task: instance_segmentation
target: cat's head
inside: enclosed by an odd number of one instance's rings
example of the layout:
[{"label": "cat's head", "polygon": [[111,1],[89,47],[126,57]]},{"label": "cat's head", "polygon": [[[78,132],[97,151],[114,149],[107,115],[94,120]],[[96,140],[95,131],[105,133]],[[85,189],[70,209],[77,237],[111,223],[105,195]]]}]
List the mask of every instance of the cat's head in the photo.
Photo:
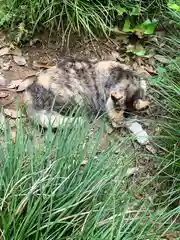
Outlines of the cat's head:
[{"label": "cat's head", "polygon": [[114,107],[120,110],[121,108],[121,110],[125,108],[125,104],[127,96],[127,89],[131,81],[131,75],[132,73],[130,71],[122,69],[121,67],[116,67],[112,69],[111,68],[111,72],[107,81],[105,85],[105,90],[108,97],[112,97],[111,98],[114,104]]}]

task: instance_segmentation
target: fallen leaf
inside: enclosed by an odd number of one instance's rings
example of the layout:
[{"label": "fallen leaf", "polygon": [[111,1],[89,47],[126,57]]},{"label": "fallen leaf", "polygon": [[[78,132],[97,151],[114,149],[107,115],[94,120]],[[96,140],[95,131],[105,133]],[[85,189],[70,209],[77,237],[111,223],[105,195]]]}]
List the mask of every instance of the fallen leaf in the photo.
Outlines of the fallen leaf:
[{"label": "fallen leaf", "polygon": [[20,66],[22,66],[26,65],[26,61],[24,57],[22,56],[18,56],[14,55],[13,58],[14,62],[15,62]]},{"label": "fallen leaf", "polygon": [[17,132],[14,128],[11,132],[12,139],[12,143],[15,144],[16,142],[16,138]]},{"label": "fallen leaf", "polygon": [[16,213],[16,216],[22,213],[27,204],[28,201],[27,198],[24,198],[20,203],[18,209],[17,208],[15,215]]},{"label": "fallen leaf", "polygon": [[156,154],[157,151],[156,150],[152,145],[153,144],[148,144],[145,146],[148,151],[153,154]]},{"label": "fallen leaf", "polygon": [[144,32],[142,31],[135,31],[135,33],[138,37],[139,39],[143,39],[144,35]]},{"label": "fallen leaf", "polygon": [[139,66],[143,65],[144,63],[143,58],[141,57],[136,57],[136,61]]},{"label": "fallen leaf", "polygon": [[162,55],[157,55],[159,54],[155,55],[154,54],[154,58],[158,61],[162,63],[166,64],[170,63],[170,60],[164,56]]},{"label": "fallen leaf", "polygon": [[2,92],[4,91],[0,92],[0,98],[4,98],[8,96],[9,96],[8,92]]},{"label": "fallen leaf", "polygon": [[135,68],[134,69],[137,73],[138,74],[141,76],[148,77],[150,77],[151,76],[149,72],[146,70],[145,70],[143,66],[138,67],[140,66],[138,66]]},{"label": "fallen leaf", "polygon": [[6,71],[8,71],[10,69],[11,61],[11,60],[8,62],[3,63],[3,65],[2,69]]},{"label": "fallen leaf", "polygon": [[15,80],[11,82],[7,87],[7,88],[12,89],[16,88],[21,84],[22,80]]},{"label": "fallen leaf", "polygon": [[126,177],[128,177],[139,171],[139,168],[137,167],[131,167],[133,168],[128,168],[126,173]]},{"label": "fallen leaf", "polygon": [[18,87],[17,92],[22,92],[23,91],[35,81],[37,80],[37,76],[35,75],[31,75],[33,76],[29,76],[22,81]]},{"label": "fallen leaf", "polygon": [[155,74],[157,74],[156,70],[151,66],[147,65],[145,65],[144,68],[146,70],[150,73]]},{"label": "fallen leaf", "polygon": [[0,85],[5,85],[6,84],[6,80],[3,75],[0,75]]},{"label": "fallen leaf", "polygon": [[18,111],[11,109],[4,109],[4,114],[10,117],[16,119],[14,118],[18,118],[22,116],[23,118],[24,115],[24,113],[23,115],[19,109]]},{"label": "fallen leaf", "polygon": [[32,68],[34,69],[43,68],[47,69],[52,67],[55,65],[49,65],[46,63],[39,63],[35,61],[33,61]]},{"label": "fallen leaf", "polygon": [[87,162],[88,164],[88,159],[84,159],[81,164],[82,167],[86,166]]},{"label": "fallen leaf", "polygon": [[10,48],[8,47],[3,47],[5,48],[1,48],[0,51],[0,56],[6,55],[9,54]]},{"label": "fallen leaf", "polygon": [[119,53],[114,51],[112,52],[111,53],[112,60],[116,60],[119,59]]},{"label": "fallen leaf", "polygon": [[127,46],[127,52],[131,52],[138,56],[144,56],[146,52],[146,51],[143,47],[143,46],[139,44],[133,45],[131,45],[131,44]]},{"label": "fallen leaf", "polygon": [[18,48],[14,48],[14,46],[11,50],[10,48],[10,54],[13,55],[18,56],[22,56],[22,51]]}]

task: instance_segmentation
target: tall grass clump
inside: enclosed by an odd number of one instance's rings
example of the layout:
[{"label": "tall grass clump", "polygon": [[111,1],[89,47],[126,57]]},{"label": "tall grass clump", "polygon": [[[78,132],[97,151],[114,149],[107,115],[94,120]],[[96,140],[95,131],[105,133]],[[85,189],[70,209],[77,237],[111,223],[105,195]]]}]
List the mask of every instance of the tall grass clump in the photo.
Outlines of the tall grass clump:
[{"label": "tall grass clump", "polygon": [[[26,133],[19,123],[15,144],[12,143],[11,132],[7,126],[4,131],[5,141],[1,141],[0,154],[0,235],[1,239],[12,239],[16,240],[35,239],[106,239],[161,239],[166,233],[174,232],[179,228],[176,222],[178,210],[169,208],[172,201],[172,194],[171,187],[166,194],[166,198],[164,202],[159,202],[158,209],[152,197],[135,198],[135,194],[138,194],[138,189],[133,193],[133,182],[129,182],[126,175],[126,171],[130,162],[134,161],[135,156],[123,148],[118,155],[113,153],[118,146],[114,144],[104,151],[99,150],[100,137],[102,129],[95,133],[95,138],[90,134],[91,126],[87,123],[82,127],[78,126],[72,129],[68,128],[59,129],[54,137],[49,128],[44,136],[44,142],[36,139],[37,130],[31,131]],[[158,179],[158,174],[151,179],[149,178],[141,186],[141,191],[144,191],[143,185],[147,185]],[[82,163],[86,160],[86,164]]]},{"label": "tall grass clump", "polygon": [[[26,33],[31,34],[42,29],[62,34],[69,34],[73,32],[81,34],[83,33],[95,36],[96,34],[105,35],[109,34],[115,26],[118,26],[118,22],[125,18],[132,10],[138,13],[134,14],[137,15],[136,21],[142,22],[148,18],[152,19],[155,18],[159,19],[161,17],[166,15],[167,0],[156,1],[152,2],[148,0],[144,1],[140,0],[126,0],[128,1],[118,0],[114,1],[110,0],[102,0],[98,1],[88,0],[90,1],[82,0],[74,0],[66,1],[58,0],[60,1],[52,0],[53,1],[45,0],[34,0],[30,1],[14,0],[15,1],[7,0],[2,0],[0,11],[0,26],[8,30],[19,32],[18,28],[19,24],[23,23],[23,28],[20,29]],[[126,13],[121,16],[120,12],[123,7]]]},{"label": "tall grass clump", "polygon": [[167,191],[172,188],[173,204],[171,205],[172,209],[178,209],[179,213],[180,193],[180,84],[179,80],[180,72],[180,33],[179,29],[180,25],[180,12],[176,11],[169,10],[169,19],[172,24],[171,28],[167,29],[168,33],[166,39],[166,45],[160,50],[168,60],[169,58],[169,63],[166,67],[164,66],[159,66],[159,73],[157,77],[155,77],[155,90],[157,91],[159,98],[156,102],[161,110],[159,117],[159,129],[161,129],[160,140],[160,144],[163,150],[163,156],[160,161],[164,162],[165,165],[168,165],[165,170],[161,176],[163,179],[166,175],[166,185]]}]

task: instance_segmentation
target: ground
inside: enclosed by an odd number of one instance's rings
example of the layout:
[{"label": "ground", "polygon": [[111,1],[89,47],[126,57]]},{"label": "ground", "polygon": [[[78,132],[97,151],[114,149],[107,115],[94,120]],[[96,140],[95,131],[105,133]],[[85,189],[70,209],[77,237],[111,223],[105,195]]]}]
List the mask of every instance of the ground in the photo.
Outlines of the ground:
[{"label": "ground", "polygon": [[[75,38],[71,40],[69,46],[63,47],[62,44],[58,43],[53,39],[50,40],[44,36],[38,36],[24,46],[20,49],[11,44],[7,44],[5,35],[1,33],[0,65],[1,79],[1,88],[8,85],[11,90],[9,91],[1,91],[0,100],[0,104],[5,107],[5,111],[6,119],[9,123],[12,129],[12,133],[16,131],[16,117],[15,113],[16,105],[15,96],[19,96],[19,101],[22,106],[23,102],[23,91],[17,92],[19,93],[13,91],[20,84],[19,80],[23,80],[27,77],[35,74],[39,71],[41,67],[46,67],[55,65],[59,57],[67,55],[100,59],[114,59],[118,58],[122,63],[130,65],[133,69],[146,76],[150,76],[150,73],[155,73],[154,69],[150,64],[153,60],[150,58],[143,58],[127,54],[124,50],[124,46],[129,40],[127,35],[120,36],[113,40],[94,40],[90,41],[85,39],[81,40]],[[125,130],[112,131],[111,125],[106,124],[106,129],[102,136],[100,143],[100,148],[102,152],[111,144],[118,141],[120,142],[119,147],[114,154],[116,154],[123,149],[125,149],[129,152],[136,153],[148,152],[145,148],[141,146],[133,140],[126,142],[125,139],[129,133]],[[132,167],[135,167],[133,173],[138,172],[141,176],[154,173],[155,169],[151,156],[145,159],[139,159],[137,153],[137,157],[133,163]],[[143,115],[138,116],[147,132],[151,135],[158,131],[154,127],[153,123],[155,108],[152,103],[150,110]],[[6,54],[4,54],[3,49],[7,47],[12,49]],[[36,141],[43,141],[42,137],[38,133],[37,136]],[[99,123],[97,120],[95,127],[96,131],[99,127]],[[13,58],[17,55],[18,59]]]}]

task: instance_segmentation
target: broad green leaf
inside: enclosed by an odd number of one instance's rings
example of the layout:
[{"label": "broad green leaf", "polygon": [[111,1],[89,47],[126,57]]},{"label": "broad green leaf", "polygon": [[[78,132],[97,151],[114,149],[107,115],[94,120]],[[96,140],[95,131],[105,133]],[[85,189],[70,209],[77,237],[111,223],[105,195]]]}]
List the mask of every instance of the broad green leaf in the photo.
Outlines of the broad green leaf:
[{"label": "broad green leaf", "polygon": [[174,3],[168,3],[168,6],[169,8],[177,11],[180,12],[180,5],[178,5]]},{"label": "broad green leaf", "polygon": [[133,28],[135,29],[132,29],[134,33],[135,31],[138,32],[143,33],[149,35],[154,33],[156,26],[157,28],[157,23],[156,21],[152,21],[152,23],[149,19],[147,20],[143,23],[142,24],[138,24]]},{"label": "broad green leaf", "polygon": [[139,16],[140,14],[140,7],[138,5],[137,7],[133,7],[132,12],[130,14],[131,16],[135,15],[133,16]]},{"label": "broad green leaf", "polygon": [[166,73],[166,69],[162,67],[157,67],[157,69],[156,69],[159,74],[161,74]]},{"label": "broad green leaf", "polygon": [[133,31],[130,27],[130,23],[129,19],[126,19],[123,27],[123,31],[126,32],[133,32]]},{"label": "broad green leaf", "polygon": [[124,12],[125,14],[127,12],[125,8],[119,7],[118,7],[117,11],[119,16],[122,16]]},{"label": "broad green leaf", "polygon": [[141,50],[135,49],[131,52],[138,56],[144,56],[146,52],[146,50]]},{"label": "broad green leaf", "polygon": [[145,32],[144,30],[144,34],[148,34],[147,35],[153,34],[157,26],[157,23],[152,23],[147,26]]},{"label": "broad green leaf", "polygon": [[144,30],[144,34],[148,34],[146,35],[150,34],[153,34],[155,30],[155,28],[156,28],[158,23],[155,21],[150,21],[148,18],[144,23],[139,26]]}]

